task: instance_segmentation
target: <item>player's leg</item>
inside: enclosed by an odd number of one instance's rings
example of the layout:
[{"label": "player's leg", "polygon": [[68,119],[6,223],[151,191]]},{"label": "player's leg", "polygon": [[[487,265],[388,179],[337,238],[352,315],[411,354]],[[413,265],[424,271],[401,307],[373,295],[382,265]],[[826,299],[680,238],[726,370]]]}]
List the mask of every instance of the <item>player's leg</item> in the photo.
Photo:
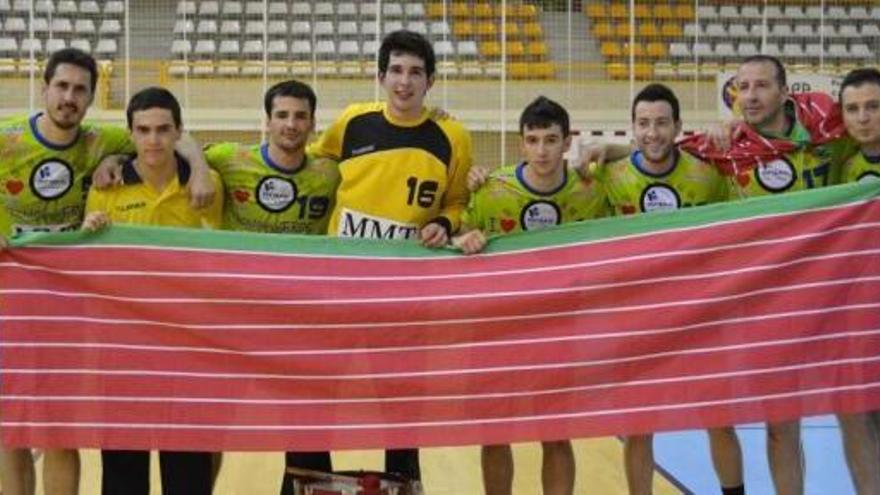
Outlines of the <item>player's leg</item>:
[{"label": "player's leg", "polygon": [[77,495],[79,491],[80,469],[80,458],[78,450],[64,449],[52,449],[44,451],[43,479],[45,493],[55,495]]},{"label": "player's leg", "polygon": [[652,491],[654,468],[653,443],[653,434],[630,436],[624,438],[624,464],[626,477],[630,495],[650,495]]},{"label": "player's leg", "polygon": [[512,491],[513,476],[514,470],[512,452],[511,448],[509,444],[483,446],[481,450],[481,461],[484,487],[486,495],[511,495]]},{"label": "player's leg", "polygon": [[143,451],[102,450],[102,495],[149,495],[150,480],[149,473],[150,451]]},{"label": "player's leg", "polygon": [[385,451],[385,464],[387,472],[401,475],[410,480],[417,481],[421,480],[418,449],[394,449]]},{"label": "player's leg", "polygon": [[838,415],[846,459],[856,491],[859,495],[874,494],[880,493],[880,445],[878,445],[878,432],[869,412],[858,414],[844,414]]},{"label": "player's leg", "polygon": [[772,423],[767,423],[767,454],[775,488],[778,495],[802,495],[804,490],[804,478],[803,455],[800,438],[800,420],[795,421]]},{"label": "player's leg", "polygon": [[735,429],[731,427],[721,427],[707,429],[710,446],[712,461],[724,495],[734,495],[744,493],[743,466],[741,447]]},{"label": "player's leg", "polygon": [[282,482],[281,491],[281,495],[288,495],[293,493],[293,478],[286,472],[286,468],[290,467],[294,467],[316,471],[328,472],[332,472],[332,465],[330,452],[287,452],[285,455],[285,471]]},{"label": "player's leg", "polygon": [[32,455],[30,449],[10,449],[0,448],[0,485],[2,485],[3,495],[33,495],[35,490],[35,475]]},{"label": "player's leg", "polygon": [[223,452],[214,452],[211,454],[212,460],[212,486],[216,486],[216,482],[223,462]]},{"label": "player's leg", "polygon": [[205,452],[185,452],[161,451],[159,455],[163,495],[211,495],[213,482],[213,457],[211,453]]},{"label": "player's leg", "polygon": [[575,474],[575,460],[572,446],[569,440],[542,443],[543,456],[542,469],[542,485],[544,495],[570,495],[574,492]]}]

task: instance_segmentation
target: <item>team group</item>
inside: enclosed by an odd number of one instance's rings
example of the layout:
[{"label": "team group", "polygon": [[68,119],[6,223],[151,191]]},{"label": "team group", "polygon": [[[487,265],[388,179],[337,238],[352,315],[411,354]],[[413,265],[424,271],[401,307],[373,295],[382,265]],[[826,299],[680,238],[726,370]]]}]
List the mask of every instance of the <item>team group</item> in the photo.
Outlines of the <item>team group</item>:
[{"label": "team group", "polygon": [[[261,144],[217,143],[203,148],[183,133],[180,105],[172,94],[161,88],[147,88],[134,95],[126,108],[127,129],[82,122],[96,90],[96,61],[76,48],[56,51],[45,66],[42,112],[0,123],[0,248],[8,247],[7,237],[31,231],[97,230],[116,223],[412,240],[434,249],[451,244],[467,255],[481,251],[493,236],[608,216],[648,213],[880,177],[880,71],[857,68],[844,78],[837,103],[825,94],[789,95],[784,66],[774,57],[759,55],[742,61],[734,83],[743,120],[722,125],[708,133],[678,140],[683,125],[677,96],[663,84],[649,84],[631,102],[633,146],[593,145],[584,150],[585,162],[567,167],[563,157],[572,142],[568,112],[550,98],[538,97],[522,111],[519,128],[523,161],[510,167],[472,167],[471,137],[458,121],[423,104],[435,77],[435,56],[430,43],[418,33],[397,30],[381,42],[377,74],[386,101],[351,105],[310,145],[315,125],[316,97],[309,85],[291,80],[273,85],[264,96],[267,141]],[[859,494],[880,494],[880,413],[839,415],[848,466]],[[778,494],[804,494],[804,479],[799,420],[768,424],[768,454],[775,488]],[[211,494],[221,456],[207,452],[160,452],[164,494]],[[149,451],[102,451],[102,492],[106,494],[149,494]],[[724,494],[745,494],[740,444],[732,427],[708,429],[713,462]],[[572,494],[576,463],[570,441],[543,442],[542,483],[545,494]],[[631,494],[651,494],[654,467],[651,435],[626,437],[624,453],[626,478]],[[5,495],[32,495],[36,481],[30,449],[0,449],[0,480]],[[46,493],[75,494],[79,489],[79,456],[75,450],[46,450],[43,475]],[[487,495],[512,493],[513,463],[510,445],[483,446],[481,466]],[[420,480],[418,449],[386,451],[386,470]],[[286,465],[330,472],[329,452],[288,452]],[[845,125],[829,132],[829,124],[841,115]],[[291,478],[285,474],[281,493],[291,493]]]}]

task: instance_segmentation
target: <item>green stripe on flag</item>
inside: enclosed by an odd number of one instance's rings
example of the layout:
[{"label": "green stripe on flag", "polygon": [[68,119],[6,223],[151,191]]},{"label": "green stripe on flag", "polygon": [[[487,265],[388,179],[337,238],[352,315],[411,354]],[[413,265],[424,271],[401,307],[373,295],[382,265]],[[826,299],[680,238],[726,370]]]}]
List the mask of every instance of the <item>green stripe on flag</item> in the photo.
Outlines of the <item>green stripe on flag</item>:
[{"label": "green stripe on flag", "polygon": [[[611,238],[666,231],[754,217],[791,213],[867,201],[880,195],[880,181],[861,184],[855,183],[785,194],[772,195],[679,210],[673,212],[648,214],[622,218],[609,218],[570,224],[540,232],[527,232],[507,235],[491,240],[486,253],[499,253],[603,240]],[[131,245],[247,252],[283,253],[348,257],[396,257],[415,258],[456,256],[458,252],[452,249],[430,250],[411,242],[340,239],[322,236],[264,234],[224,231],[205,231],[169,228],[116,226],[96,234],[80,232],[60,233],[29,233],[13,239],[11,243],[16,247],[41,246],[59,246],[79,244],[104,245]]]}]

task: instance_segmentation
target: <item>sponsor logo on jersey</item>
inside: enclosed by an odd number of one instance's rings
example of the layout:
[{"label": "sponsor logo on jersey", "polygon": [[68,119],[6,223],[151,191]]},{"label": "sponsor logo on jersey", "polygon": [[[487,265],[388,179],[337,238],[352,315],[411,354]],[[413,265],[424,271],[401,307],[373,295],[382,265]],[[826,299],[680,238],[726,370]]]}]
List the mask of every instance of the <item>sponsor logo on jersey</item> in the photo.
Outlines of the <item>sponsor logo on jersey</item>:
[{"label": "sponsor logo on jersey", "polygon": [[71,189],[73,182],[73,171],[71,166],[65,162],[58,159],[55,158],[42,161],[34,168],[30,178],[30,187],[34,195],[44,200],[54,200],[64,195]]},{"label": "sponsor logo on jersey", "polygon": [[377,145],[373,144],[369,144],[371,145],[362,146],[356,149],[352,149],[351,154],[352,156],[356,156],[366,154],[375,151]]},{"label": "sponsor logo on jersey", "polygon": [[297,195],[297,189],[295,183],[287,179],[275,176],[270,176],[262,179],[258,184],[256,190],[256,199],[258,204],[264,209],[273,213],[277,213],[285,211],[295,202]]},{"label": "sponsor logo on jersey", "polygon": [[558,206],[554,203],[543,200],[537,200],[529,203],[522,209],[520,219],[523,230],[530,231],[543,229],[561,224],[561,213]]},{"label": "sponsor logo on jersey", "polygon": [[76,223],[66,223],[68,224],[44,225],[23,225],[17,224],[12,226],[12,232],[17,235],[30,232],[45,232],[49,233],[60,232],[66,232],[78,230],[80,224]]},{"label": "sponsor logo on jersey", "polygon": [[880,181],[880,173],[873,171],[867,171],[859,176],[856,180],[860,183],[864,183]]},{"label": "sponsor logo on jersey", "polygon": [[143,201],[137,201],[137,202],[125,204],[117,205],[115,209],[118,212],[123,213],[128,212],[134,210],[142,209],[147,207],[147,203]]},{"label": "sponsor logo on jersey", "polygon": [[372,239],[407,240],[416,238],[418,231],[418,226],[411,224],[404,224],[385,218],[368,215],[363,213],[343,208],[340,217],[337,229],[337,235],[341,237],[348,237]]},{"label": "sponsor logo on jersey", "polygon": [[760,185],[766,190],[772,192],[780,192],[784,191],[793,185],[797,179],[795,166],[787,159],[781,158],[772,161],[766,164],[759,165],[755,170],[755,175]]},{"label": "sponsor logo on jersey", "polygon": [[669,211],[675,210],[681,207],[681,201],[678,192],[671,187],[665,184],[652,184],[645,188],[642,193],[640,201],[642,212]]}]

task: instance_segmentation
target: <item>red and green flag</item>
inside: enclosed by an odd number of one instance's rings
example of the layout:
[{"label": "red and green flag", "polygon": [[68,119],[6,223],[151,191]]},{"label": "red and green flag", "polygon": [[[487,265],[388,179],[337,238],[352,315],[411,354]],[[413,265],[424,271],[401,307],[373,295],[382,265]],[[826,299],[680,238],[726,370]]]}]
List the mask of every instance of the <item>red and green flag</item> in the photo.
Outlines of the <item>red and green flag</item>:
[{"label": "red and green flag", "polygon": [[405,243],[116,226],[102,233],[28,234],[0,255],[0,430],[6,445],[201,450],[305,450],[456,445],[558,439],[693,428],[880,408],[880,184],[857,184],[655,214],[598,220],[494,239],[484,255],[468,257]]}]

